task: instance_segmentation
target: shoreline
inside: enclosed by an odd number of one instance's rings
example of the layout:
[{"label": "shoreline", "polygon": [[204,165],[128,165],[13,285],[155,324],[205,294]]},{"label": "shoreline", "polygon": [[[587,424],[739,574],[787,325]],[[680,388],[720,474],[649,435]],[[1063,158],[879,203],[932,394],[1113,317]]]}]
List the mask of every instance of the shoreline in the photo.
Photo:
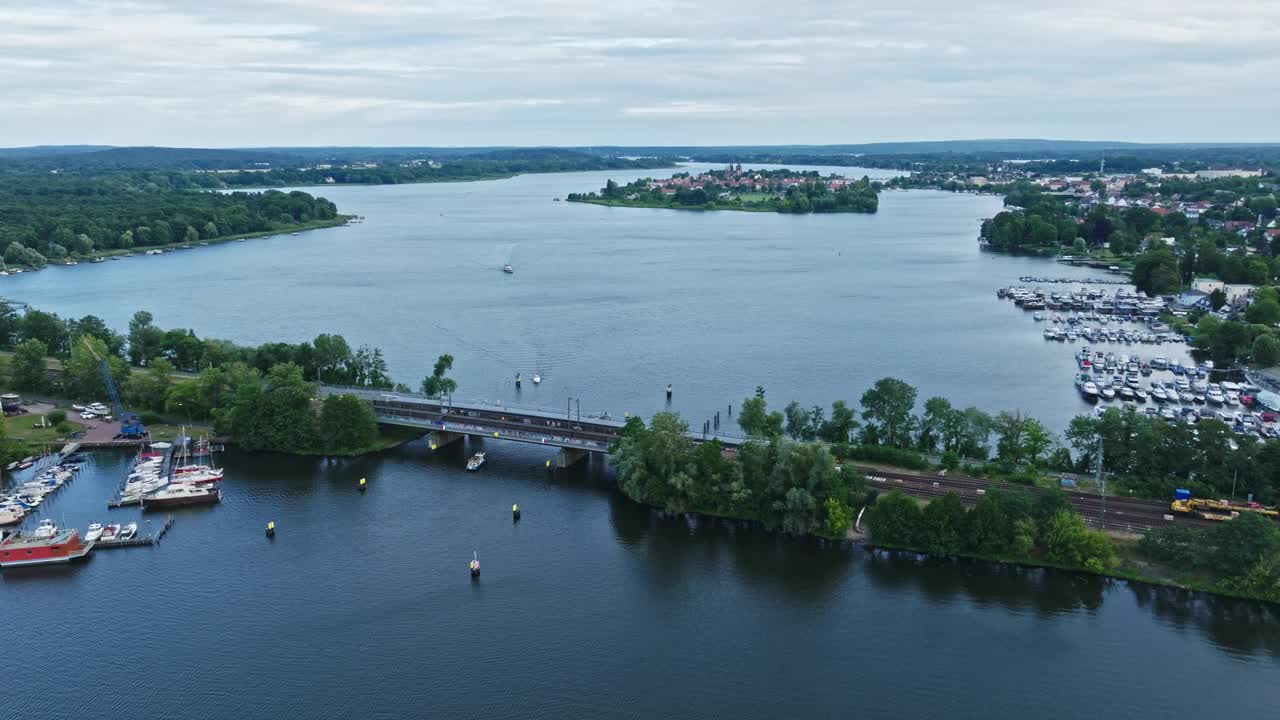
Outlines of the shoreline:
[{"label": "shoreline", "polygon": [[869,212],[854,210],[838,210],[827,212],[810,211],[801,213],[789,212],[783,212],[771,207],[719,206],[712,207],[668,205],[627,201],[610,201],[602,199],[583,199],[581,200],[567,200],[565,202],[596,205],[598,206],[643,209],[658,209],[703,212],[731,211],[738,212],[749,212],[770,213],[782,215],[872,215],[877,214],[878,210]]},{"label": "shoreline", "polygon": [[344,226],[358,216],[340,214],[331,220],[318,220],[281,229],[265,231],[258,231],[200,241],[194,244],[178,243],[156,246],[136,246],[132,248],[120,248],[96,252],[87,257],[81,256],[74,259],[74,264],[51,262],[40,268],[22,267],[18,273],[10,269],[9,275],[38,272],[52,268],[67,268],[87,264],[102,264],[95,259],[114,260],[130,257],[147,256],[149,251],[160,250],[164,254],[180,250],[193,250],[204,247],[242,241]]}]

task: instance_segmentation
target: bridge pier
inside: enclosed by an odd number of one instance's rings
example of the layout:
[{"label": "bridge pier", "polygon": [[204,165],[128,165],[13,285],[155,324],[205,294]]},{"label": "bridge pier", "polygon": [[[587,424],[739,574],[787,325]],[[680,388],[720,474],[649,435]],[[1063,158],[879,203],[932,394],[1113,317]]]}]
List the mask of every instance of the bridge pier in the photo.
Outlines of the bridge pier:
[{"label": "bridge pier", "polygon": [[590,451],[568,447],[560,449],[556,457],[555,464],[558,469],[565,469],[574,465],[586,458],[590,455]]},{"label": "bridge pier", "polygon": [[436,430],[428,434],[428,442],[429,446],[433,451],[444,447],[449,444],[463,439],[464,435],[459,433],[441,430]]}]

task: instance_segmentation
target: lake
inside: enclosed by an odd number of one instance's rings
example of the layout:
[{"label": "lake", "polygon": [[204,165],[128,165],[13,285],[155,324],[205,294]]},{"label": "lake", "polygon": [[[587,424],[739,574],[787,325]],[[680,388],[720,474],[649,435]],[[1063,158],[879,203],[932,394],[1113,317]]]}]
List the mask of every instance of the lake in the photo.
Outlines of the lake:
[{"label": "lake", "polygon": [[[980,251],[976,239],[981,221],[1002,208],[998,197],[925,191],[883,192],[878,214],[791,215],[614,208],[552,201],[556,197],[666,171],[529,175],[494,182],[306,189],[334,200],[343,212],[365,215],[364,223],[323,230],[0,278],[0,294],[67,316],[98,315],[122,331],[136,309],[150,310],[161,327],[192,327],[198,334],[249,343],[310,340],[320,333],[341,332],[351,343],[381,346],[396,378],[415,389],[441,352],[454,355],[457,398],[563,409],[569,397],[586,412],[649,414],[664,408],[664,386],[674,384],[673,406],[695,427],[762,387],[778,409],[794,398],[806,406],[844,399],[853,405],[874,380],[893,375],[919,387],[921,401],[935,394],[989,411],[1023,410],[1061,432],[1072,416],[1087,409],[1073,385],[1075,345],[1046,342],[1031,317],[994,293],[1022,276],[1099,277],[1098,271]],[[1127,351],[1185,357],[1180,348],[1146,346]],[[541,386],[514,387],[515,372],[544,377]],[[843,169],[849,175],[888,177],[888,171]]]},{"label": "lake", "polygon": [[[1280,630],[1274,610],[1254,604],[1079,575],[888,554],[776,537],[745,525],[659,516],[619,496],[603,459],[548,476],[544,448],[473,439],[434,455],[419,441],[380,455],[340,462],[229,452],[222,505],[183,513],[159,547],[96,553],[84,566],[0,573],[8,677],[5,716],[476,718],[821,717],[1144,717],[1269,716],[1279,700]],[[578,173],[465,184],[317,188],[366,222],[341,228],[0,278],[3,294],[67,316],[97,314],[122,331],[134,310],[149,309],[161,325],[244,342],[301,341],[327,331],[384,348],[395,377],[415,386],[441,352],[453,353],[460,397],[562,408],[571,396],[588,410],[649,414],[663,407],[662,387],[675,384],[674,406],[695,426],[763,385],[774,405],[855,400],[874,379],[892,374],[963,405],[1028,411],[1059,431],[1083,405],[1071,385],[1073,346],[1045,342],[1032,318],[994,295],[1022,275],[1097,276],[1047,261],[981,253],[975,240],[980,220],[999,212],[999,198],[936,192],[885,192],[877,215],[786,215],[610,209],[551,200],[643,173]],[[136,509],[105,510],[128,465],[125,454],[95,453],[87,469],[38,513],[69,525],[138,519]],[[466,454],[484,448],[490,461],[479,474],[463,471]],[[543,374],[542,386],[514,389],[514,372]],[[465,569],[477,551],[484,576],[472,583]],[[268,519],[280,526],[274,541],[262,536]],[[524,519],[513,525],[510,504],[520,503]]]},{"label": "lake", "polygon": [[[1079,575],[886,554],[784,539],[735,524],[664,519],[618,495],[601,464],[550,476],[541,470],[541,448],[473,441],[432,457],[420,441],[383,455],[338,463],[228,452],[222,505],[180,513],[159,547],[96,552],[83,566],[0,572],[7,667],[6,717],[367,718],[932,717],[1144,718],[1267,717],[1275,710],[1280,651],[1280,617],[1254,604]],[[162,523],[164,517],[103,508],[128,466],[124,453],[95,453],[90,466],[41,509],[43,514],[82,529],[91,521]],[[487,445],[491,461],[479,474],[462,470],[466,454]],[[467,577],[473,550],[483,565],[479,582]],[[279,525],[273,541],[262,534],[268,519]],[[512,523],[510,504],[520,503],[523,520]],[[355,490],[360,477],[370,478],[366,494]]]}]

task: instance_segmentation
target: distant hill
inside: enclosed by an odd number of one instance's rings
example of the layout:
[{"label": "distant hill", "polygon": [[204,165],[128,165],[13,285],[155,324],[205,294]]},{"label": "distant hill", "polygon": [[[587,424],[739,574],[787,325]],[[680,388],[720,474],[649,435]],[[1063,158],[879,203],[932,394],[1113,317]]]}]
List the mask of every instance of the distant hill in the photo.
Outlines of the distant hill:
[{"label": "distant hill", "polygon": [[99,145],[65,145],[51,146],[45,145],[43,146],[34,146],[10,148],[0,148],[0,158],[26,158],[53,155],[64,155],[92,152],[109,149],[113,146]]},{"label": "distant hill", "polygon": [[0,151],[0,162],[23,169],[88,169],[99,170],[124,169],[204,170],[245,169],[296,165],[300,161],[298,157],[280,153],[258,150],[175,148],[155,147],[113,147],[105,149],[77,149],[86,146],[42,147],[39,152],[14,155],[7,155]]}]

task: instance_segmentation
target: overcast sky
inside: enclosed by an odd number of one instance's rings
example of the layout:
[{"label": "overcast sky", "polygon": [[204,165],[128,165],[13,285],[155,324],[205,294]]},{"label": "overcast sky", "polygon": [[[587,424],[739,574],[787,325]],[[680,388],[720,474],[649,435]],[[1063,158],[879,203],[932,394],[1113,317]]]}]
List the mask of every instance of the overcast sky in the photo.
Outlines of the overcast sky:
[{"label": "overcast sky", "polygon": [[768,1],[744,0],[447,0],[442,2],[377,0],[156,0],[127,1],[15,0],[0,4],[0,146],[79,143],[188,146],[333,145],[735,144],[836,143],[894,140],[1027,137],[1151,141],[1280,141],[1280,0],[1077,0],[1052,4],[1035,0]]}]

